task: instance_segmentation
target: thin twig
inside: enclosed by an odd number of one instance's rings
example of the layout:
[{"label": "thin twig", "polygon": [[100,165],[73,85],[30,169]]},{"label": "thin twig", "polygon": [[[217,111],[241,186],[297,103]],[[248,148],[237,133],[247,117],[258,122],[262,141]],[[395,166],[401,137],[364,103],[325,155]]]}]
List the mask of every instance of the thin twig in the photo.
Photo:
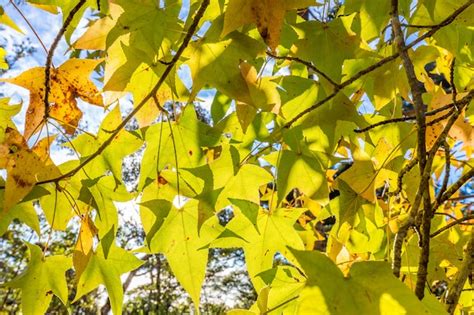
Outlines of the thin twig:
[{"label": "thin twig", "polygon": [[474,194],[468,194],[470,195],[465,195],[457,197],[450,198],[447,200],[454,201],[455,201],[467,199],[474,198]]},{"label": "thin twig", "polygon": [[[401,122],[416,120],[416,115],[400,117],[385,120],[375,123],[364,128],[359,129],[355,129],[354,132],[358,133],[362,133],[370,130],[377,127],[384,125]],[[425,116],[433,116],[441,112],[454,107],[455,103],[454,102],[445,105],[441,107],[430,111],[425,113]],[[464,105],[469,103],[472,99],[469,94],[460,100],[456,101],[456,106],[460,104]],[[438,118],[425,124],[429,126],[447,118],[453,113],[450,112],[440,117],[440,120],[437,120]],[[471,93],[474,91],[472,90],[469,92]]]},{"label": "thin twig", "polygon": [[474,214],[471,214],[464,217],[452,221],[446,225],[434,232],[430,234],[431,239],[432,238],[442,233],[447,230],[456,225],[461,224],[466,221],[473,220],[474,218]]},{"label": "thin twig", "polygon": [[404,27],[413,28],[426,29],[430,29],[436,27],[436,25],[427,25],[415,24],[411,24],[401,23],[401,26]]},{"label": "thin twig", "polygon": [[456,59],[454,58],[453,58],[450,69],[450,84],[452,88],[452,98],[454,106],[458,111],[459,109],[457,103],[457,91],[454,80],[455,73],[454,71],[455,67],[455,63]]},{"label": "thin twig", "polygon": [[19,8],[14,2],[13,0],[10,0],[10,4],[14,5],[13,6],[27,24],[33,33],[44,50],[46,54],[48,54],[48,50],[38,34],[32,25],[29,21],[24,15],[23,13]]},{"label": "thin twig", "polygon": [[433,206],[433,209],[437,209],[442,203],[451,198],[451,196],[459,190],[467,181],[472,180],[472,179],[474,175],[474,169],[471,169],[463,175],[452,185],[445,191],[443,195],[440,196],[439,201],[439,203],[437,200]]},{"label": "thin twig", "polygon": [[397,188],[394,192],[390,192],[389,195],[394,196],[394,195],[398,195],[401,191],[402,190],[403,178],[418,162],[418,158],[416,157],[408,162],[408,164],[403,167],[398,176],[397,181]]},{"label": "thin twig", "polygon": [[449,182],[451,168],[450,157],[450,149],[449,145],[446,140],[445,142],[444,140],[443,145],[445,153],[445,172],[443,181],[436,200],[437,200],[437,204],[439,204],[440,199],[446,190]]},{"label": "thin twig", "polygon": [[69,13],[51,46],[46,59],[45,72],[45,87],[44,102],[45,110],[44,117],[46,120],[49,116],[49,95],[51,90],[50,81],[50,76],[52,61],[54,55],[54,51],[55,51],[62,37],[76,14],[86,2],[86,0],[80,0],[73,8]]},{"label": "thin twig", "polygon": [[266,54],[271,57],[275,59],[282,60],[294,61],[302,64],[309,68],[332,84],[336,90],[340,89],[340,85],[333,80],[326,74],[320,70],[314,65],[310,62],[304,60],[297,57],[289,56],[279,56],[267,51]]},{"label": "thin twig", "polygon": [[262,315],[264,314],[268,314],[287,304],[300,297],[297,295],[271,308],[261,313]]},{"label": "thin twig", "polygon": [[442,115],[426,123],[426,126],[431,126],[436,124],[452,116],[455,111],[456,110],[451,109],[448,113]]}]

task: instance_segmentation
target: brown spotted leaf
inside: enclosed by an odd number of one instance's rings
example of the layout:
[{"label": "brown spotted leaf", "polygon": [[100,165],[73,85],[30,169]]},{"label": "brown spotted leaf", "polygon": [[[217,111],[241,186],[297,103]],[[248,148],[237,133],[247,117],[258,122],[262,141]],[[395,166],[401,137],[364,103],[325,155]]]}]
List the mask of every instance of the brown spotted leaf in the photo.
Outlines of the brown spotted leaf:
[{"label": "brown spotted leaf", "polygon": [[[98,89],[89,78],[90,74],[101,60],[79,59],[72,58],[68,60],[56,69],[52,68],[50,75],[51,80],[50,84],[49,103],[50,109],[49,116],[57,120],[64,128],[67,133],[73,134],[83,114],[78,107],[76,98],[80,98],[84,101],[94,105],[103,106],[102,98]],[[45,106],[44,102],[45,90],[45,71],[44,67],[36,67],[26,71],[14,78],[1,80],[26,88],[30,91],[30,103],[26,114],[24,135],[27,140],[40,130],[45,121]]]},{"label": "brown spotted leaf", "polygon": [[5,136],[3,141],[0,145],[0,168],[5,168],[7,171],[7,178],[5,188],[4,203],[4,207],[3,211],[7,212],[10,208],[23,199],[32,189],[37,182],[53,177],[61,175],[59,171],[49,158],[48,151],[43,148],[50,142],[50,138],[46,138],[42,140],[32,149],[29,148],[25,140],[15,128],[6,127]]}]

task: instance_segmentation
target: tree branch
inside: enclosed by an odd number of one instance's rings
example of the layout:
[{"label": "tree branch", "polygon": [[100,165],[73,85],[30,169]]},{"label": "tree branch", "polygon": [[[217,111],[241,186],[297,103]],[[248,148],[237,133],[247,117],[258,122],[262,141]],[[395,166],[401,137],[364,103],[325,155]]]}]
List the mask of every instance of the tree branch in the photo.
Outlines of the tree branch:
[{"label": "tree branch", "polygon": [[455,310],[459,300],[462,290],[467,279],[470,273],[471,274],[474,267],[474,234],[471,234],[471,237],[464,251],[463,264],[458,273],[454,281],[448,290],[446,298],[444,300],[447,310],[451,314],[453,314]]},{"label": "tree branch", "polygon": [[449,145],[446,140],[444,140],[442,146],[444,147],[445,155],[445,172],[441,188],[440,187],[436,201],[439,205],[439,200],[446,190],[449,182],[450,173],[451,169],[450,156],[450,149]]},{"label": "tree branch", "polygon": [[[431,168],[431,163],[427,163],[426,156],[426,123],[425,108],[422,97],[423,90],[418,79],[417,79],[413,64],[408,54],[399,18],[398,7],[398,0],[391,0],[391,22],[396,44],[406,73],[414,104],[417,124],[417,154],[419,162],[420,172],[421,177],[418,189],[418,195],[422,195],[424,209],[422,215],[420,240],[421,246],[417,275],[417,279],[415,293],[421,301],[424,296],[424,291],[428,270],[430,242],[429,236],[431,225],[431,204],[429,186],[430,177],[426,175]],[[412,208],[410,215],[416,215],[417,208]]]},{"label": "tree branch", "polygon": [[408,164],[403,167],[398,176],[397,181],[397,189],[393,192],[392,192],[388,194],[392,196],[397,195],[402,191],[403,178],[418,162],[418,158],[416,157],[408,162]]},{"label": "tree branch", "polygon": [[452,221],[445,226],[430,234],[431,239],[432,238],[440,234],[454,226],[458,224],[461,224],[466,221],[473,220],[474,218],[474,214],[471,214],[464,217]]},{"label": "tree branch", "polygon": [[474,169],[471,169],[463,175],[452,185],[445,191],[443,195],[440,196],[439,201],[439,203],[437,200],[433,206],[433,209],[437,209],[441,204],[447,200],[463,186],[467,181],[471,180],[474,176]]},{"label": "tree branch", "polygon": [[[393,118],[381,121],[363,128],[361,129],[355,129],[354,132],[358,133],[362,133],[383,125],[414,120],[416,120],[416,116],[412,115],[413,116],[409,116]],[[426,117],[435,115],[441,112],[459,105],[468,105],[472,98],[472,94],[474,94],[474,90],[470,90],[468,95],[459,100],[455,103],[453,102],[445,105],[441,107],[430,111],[425,113]],[[451,111],[445,115],[441,116],[442,118],[439,120],[443,120],[452,115]],[[428,126],[438,122],[438,120],[433,120],[425,124]]]}]

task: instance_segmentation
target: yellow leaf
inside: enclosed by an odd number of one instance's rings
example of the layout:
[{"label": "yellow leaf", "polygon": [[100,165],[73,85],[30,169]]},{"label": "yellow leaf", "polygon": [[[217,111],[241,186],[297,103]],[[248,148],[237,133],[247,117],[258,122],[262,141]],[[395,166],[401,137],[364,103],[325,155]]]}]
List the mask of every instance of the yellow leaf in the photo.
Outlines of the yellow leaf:
[{"label": "yellow leaf", "polygon": [[246,62],[240,62],[240,68],[241,74],[245,81],[249,90],[249,93],[254,107],[260,109],[278,114],[280,110],[281,104],[280,93],[279,95],[277,88],[279,86],[268,77],[259,77],[257,71],[253,66]]},{"label": "yellow leaf", "polygon": [[274,51],[278,45],[280,40],[280,35],[286,11],[294,9],[303,8],[316,4],[314,0],[230,0],[225,14],[223,30],[221,36],[225,36],[239,27],[246,24],[255,23],[261,36],[269,47]]},{"label": "yellow leaf", "polygon": [[110,2],[109,6],[110,14],[94,22],[87,30],[73,45],[76,49],[99,50],[105,50],[106,46],[106,39],[109,33],[116,23],[118,18],[122,14],[123,10],[119,5]]},{"label": "yellow leaf", "polygon": [[[473,127],[466,121],[467,120],[463,112],[458,118],[450,130],[448,135],[455,140],[463,141],[464,147],[466,150],[470,148],[474,145]],[[437,123],[427,127],[426,139],[427,147],[430,148],[438,138],[445,126],[447,121],[447,118]],[[445,94],[442,89],[439,88],[434,94],[430,104],[430,110],[437,109],[451,103],[453,98],[452,94]],[[427,118],[427,123],[437,119],[446,114],[449,111],[447,110]],[[466,96],[469,93],[465,92],[457,94],[457,99],[459,100]]]},{"label": "yellow leaf", "polygon": [[89,259],[92,253],[94,236],[95,237],[98,231],[93,222],[88,214],[87,214],[82,217],[81,222],[81,226],[78,237],[73,254],[73,263],[76,273],[76,279],[79,279],[82,273],[85,269],[89,261]]},{"label": "yellow leaf", "polygon": [[[50,76],[51,80],[49,98],[49,116],[57,120],[64,128],[67,133],[73,134],[83,114],[78,107],[76,99],[78,97],[87,102],[94,105],[103,106],[102,98],[97,88],[89,78],[89,75],[102,60],[78,59],[73,59],[68,60],[57,69],[52,68]],[[45,90],[45,71],[44,67],[35,67],[24,72],[15,78],[0,80],[7,82],[26,88],[30,91],[30,103],[26,114],[24,135],[27,140],[33,135],[40,131],[41,127],[45,122],[45,106],[44,102]]]},{"label": "yellow leaf", "polygon": [[60,175],[59,171],[49,158],[42,147],[44,146],[44,138],[33,150],[29,149],[24,138],[14,128],[6,127],[4,142],[0,144],[0,167],[7,169],[7,176],[4,199],[4,212],[6,212],[13,206],[24,198],[32,189],[37,182]]}]

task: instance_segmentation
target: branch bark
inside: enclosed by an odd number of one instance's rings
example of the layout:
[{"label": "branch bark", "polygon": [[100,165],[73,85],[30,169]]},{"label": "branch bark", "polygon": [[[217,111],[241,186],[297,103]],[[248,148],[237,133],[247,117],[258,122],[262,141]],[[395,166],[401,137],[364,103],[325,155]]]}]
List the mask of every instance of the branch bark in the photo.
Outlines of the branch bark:
[{"label": "branch bark", "polygon": [[[393,123],[404,122],[414,120],[416,120],[416,116],[407,116],[405,117],[401,117],[393,118],[381,121],[368,126],[361,129],[355,129],[354,132],[358,133],[362,133],[368,131],[377,127]],[[472,98],[471,93],[474,93],[474,90],[471,90],[468,95],[457,101],[452,103],[447,104],[439,108],[430,111],[425,113],[425,116],[433,116],[441,112],[446,110],[451,109],[456,106],[468,104]],[[451,116],[452,112],[449,112],[447,116],[443,115],[441,119],[446,119],[447,117]],[[426,125],[434,124],[432,120],[431,122],[427,123]],[[435,121],[435,123],[437,122],[439,121]]]},{"label": "branch bark", "polygon": [[471,238],[466,246],[464,253],[463,264],[456,277],[456,278],[448,290],[447,296],[444,301],[447,310],[450,314],[454,314],[457,305],[463,288],[466,281],[470,273],[471,274],[474,267],[474,234],[471,234]]},{"label": "branch bark", "polygon": [[466,221],[473,220],[474,218],[474,214],[471,214],[466,216],[455,220],[449,223],[445,226],[436,231],[429,235],[432,238],[440,234],[454,226],[458,224],[461,224]]},{"label": "branch bark", "polygon": [[[398,0],[392,0],[391,3],[392,8],[391,17],[392,28],[395,36],[395,40],[408,80],[415,108],[417,128],[417,154],[421,177],[417,195],[422,196],[423,204],[423,210],[421,224],[421,233],[420,238],[421,250],[418,267],[415,293],[420,300],[424,298],[424,291],[428,270],[430,242],[429,236],[431,225],[431,198],[429,188],[429,183],[430,177],[425,175],[431,167],[431,163],[427,163],[426,134],[426,121],[425,110],[422,97],[422,86],[416,76],[413,64],[408,54],[399,18],[398,7]],[[410,217],[415,219],[415,226],[419,226],[416,219],[418,216],[418,207],[413,207],[410,212]],[[397,260],[397,264],[401,265],[401,251],[396,251],[394,261]],[[403,235],[400,235],[401,240],[397,239],[399,245],[403,244],[403,239],[406,235],[406,231]],[[397,272],[399,276],[399,267]]]}]

